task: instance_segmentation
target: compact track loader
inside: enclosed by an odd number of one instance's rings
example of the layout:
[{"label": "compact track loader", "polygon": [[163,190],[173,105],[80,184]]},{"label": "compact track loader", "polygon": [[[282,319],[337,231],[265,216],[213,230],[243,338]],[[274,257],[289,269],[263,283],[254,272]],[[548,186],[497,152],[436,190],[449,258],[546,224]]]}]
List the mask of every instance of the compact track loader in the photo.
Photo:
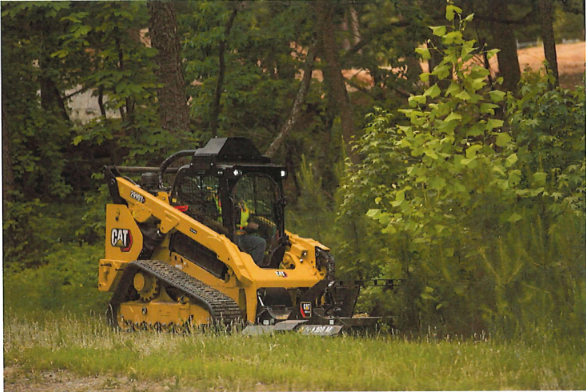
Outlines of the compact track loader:
[{"label": "compact track loader", "polygon": [[[292,329],[307,334],[332,335],[352,327],[374,326],[378,319],[373,317],[352,317],[360,286],[343,287],[334,280],[334,261],[327,247],[314,240],[300,237],[285,230],[284,214],[285,202],[282,183],[287,176],[286,168],[271,163],[270,159],[261,155],[250,140],[243,138],[214,138],[203,148],[178,152],[165,160],[159,168],[105,167],[105,173],[113,203],[107,205],[105,256],[99,263],[99,290],[113,292],[108,314],[112,323],[124,330],[151,329],[181,332],[195,327],[221,323],[225,325],[245,323],[244,333],[255,334]],[[142,174],[140,184],[122,175],[122,171]],[[181,159],[191,158],[189,163],[179,167],[172,167]],[[173,186],[166,186],[164,178],[174,174]]]}]

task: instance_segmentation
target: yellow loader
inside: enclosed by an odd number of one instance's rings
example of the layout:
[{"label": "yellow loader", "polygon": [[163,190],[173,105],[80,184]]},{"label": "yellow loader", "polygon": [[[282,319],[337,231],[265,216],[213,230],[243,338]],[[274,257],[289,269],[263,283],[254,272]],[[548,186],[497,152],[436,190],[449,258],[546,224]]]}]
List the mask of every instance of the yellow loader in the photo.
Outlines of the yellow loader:
[{"label": "yellow loader", "polygon": [[[243,138],[213,138],[203,148],[181,151],[169,157],[157,168],[118,167],[110,166],[104,168],[113,203],[106,207],[106,228],[105,257],[99,261],[99,290],[113,293],[108,312],[111,323],[123,330],[138,330],[147,329],[180,332],[207,325],[245,325],[243,333],[252,334],[291,330],[306,334],[335,335],[348,328],[373,326],[379,319],[375,317],[352,317],[360,285],[342,286],[334,279],[334,262],[329,248],[314,240],[300,237],[285,230],[283,183],[288,174],[286,168],[274,164],[259,152],[250,140]],[[139,183],[121,174],[122,171],[142,174]],[[170,167],[186,157],[191,161],[181,167]],[[174,174],[173,184],[168,187],[163,179]]]}]

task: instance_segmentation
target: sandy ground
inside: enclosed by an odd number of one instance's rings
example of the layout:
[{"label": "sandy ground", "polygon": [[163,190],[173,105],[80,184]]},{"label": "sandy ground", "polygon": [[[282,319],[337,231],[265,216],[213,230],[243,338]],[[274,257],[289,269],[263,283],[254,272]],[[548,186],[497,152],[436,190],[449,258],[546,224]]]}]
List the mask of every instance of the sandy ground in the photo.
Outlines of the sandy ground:
[{"label": "sandy ground", "polygon": [[[567,88],[572,88],[582,83],[585,71],[586,57],[586,42],[578,42],[569,44],[560,44],[556,45],[556,49],[558,65],[558,69],[560,76],[560,86]],[[521,70],[528,68],[533,70],[537,70],[541,68],[545,59],[543,46],[537,46],[528,48],[520,49],[518,53]]]},{"label": "sandy ground", "polygon": [[21,369],[16,367],[8,367],[4,369],[4,391],[9,392],[66,392],[106,391],[127,392],[156,392],[198,390],[195,385],[195,389],[184,386],[177,386],[173,379],[160,382],[132,380],[127,377],[114,377],[102,375],[87,377],[79,376],[67,371],[63,370],[25,372]]},{"label": "sandy ground", "polygon": [[[581,84],[584,77],[586,65],[586,43],[584,42],[557,44],[556,49],[558,65],[558,70],[560,74],[560,83],[562,87],[569,88],[574,88],[576,85]],[[536,71],[543,67],[543,63],[545,59],[543,45],[533,47],[518,49],[518,55],[521,71],[529,68]],[[344,77],[348,79],[354,79],[366,87],[372,85],[373,81],[367,70],[350,69],[348,70],[343,70]],[[491,73],[495,75],[498,70],[498,66],[497,55],[490,60]],[[314,77],[321,81],[323,78],[321,71],[317,70],[313,74]],[[428,72],[428,62],[422,62],[421,67],[423,72]],[[347,85],[348,91],[356,91],[356,89]]]},{"label": "sandy ground", "polygon": [[[564,44],[560,44],[556,45],[558,67],[560,74],[570,74],[579,73],[584,74],[585,70],[586,54],[586,42],[576,42],[578,43]],[[544,55],[543,46],[537,46],[535,47],[525,48],[518,51],[520,65],[522,70],[528,67],[534,70],[540,69],[545,58]]]}]

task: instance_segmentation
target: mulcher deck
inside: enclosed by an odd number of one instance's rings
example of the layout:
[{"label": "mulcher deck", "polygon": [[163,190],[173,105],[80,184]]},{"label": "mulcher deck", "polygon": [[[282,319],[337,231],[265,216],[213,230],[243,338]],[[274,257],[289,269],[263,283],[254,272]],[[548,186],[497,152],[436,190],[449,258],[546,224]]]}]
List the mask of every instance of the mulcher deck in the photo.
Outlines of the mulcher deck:
[{"label": "mulcher deck", "polygon": [[110,302],[110,310],[109,315],[112,325],[116,325],[116,317],[120,305],[127,300],[127,295],[132,284],[133,278],[137,271],[143,271],[155,277],[168,286],[174,287],[178,289],[191,299],[196,304],[209,312],[212,318],[212,322],[221,322],[225,324],[239,323],[242,319],[242,311],[234,300],[221,292],[213,288],[172,266],[161,261],[155,260],[140,260],[129,263],[126,267],[119,285]]}]

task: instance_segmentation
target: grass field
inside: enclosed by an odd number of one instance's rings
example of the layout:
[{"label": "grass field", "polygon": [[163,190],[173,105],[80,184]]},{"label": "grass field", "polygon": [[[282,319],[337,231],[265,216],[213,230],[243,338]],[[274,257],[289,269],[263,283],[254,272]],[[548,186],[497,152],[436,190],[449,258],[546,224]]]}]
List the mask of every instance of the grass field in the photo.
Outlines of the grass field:
[{"label": "grass field", "polygon": [[58,315],[50,315],[37,321],[6,313],[4,321],[4,351],[6,368],[19,369],[15,374],[6,378],[6,390],[15,390],[11,385],[18,385],[18,377],[45,371],[65,370],[79,377],[104,376],[103,390],[116,390],[118,379],[165,384],[164,390],[421,390],[586,389],[586,358],[584,354],[584,340],[555,344],[497,343],[488,339],[466,340],[405,339],[388,335],[323,337],[302,336],[294,333],[271,336],[247,337],[239,334],[219,333],[180,335],[150,332],[122,333],[111,330],[100,317],[86,318]]}]

